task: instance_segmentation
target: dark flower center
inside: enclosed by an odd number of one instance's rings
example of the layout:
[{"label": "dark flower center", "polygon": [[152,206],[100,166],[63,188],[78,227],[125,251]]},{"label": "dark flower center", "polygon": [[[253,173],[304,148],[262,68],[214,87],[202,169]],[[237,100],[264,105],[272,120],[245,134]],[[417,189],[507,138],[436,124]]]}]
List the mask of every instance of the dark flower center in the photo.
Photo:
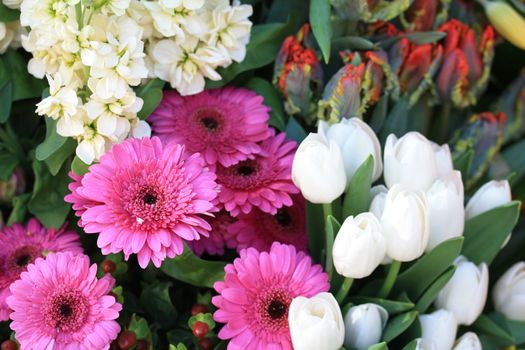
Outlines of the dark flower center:
[{"label": "dark flower center", "polygon": [[27,254],[23,254],[25,255],[18,256],[16,259],[16,262],[15,262],[17,266],[21,267],[25,267],[30,262],[31,258],[31,256]]},{"label": "dark flower center", "polygon": [[34,261],[37,257],[41,256],[41,251],[38,247],[27,245],[19,248],[15,250],[8,260],[9,261],[8,265],[13,269],[22,271],[26,266]]},{"label": "dark flower center", "polygon": [[78,291],[72,290],[58,290],[45,301],[42,308],[45,324],[62,332],[74,332],[83,326],[86,319],[89,313],[89,304],[87,299],[83,294]]},{"label": "dark flower center", "polygon": [[66,303],[64,303],[59,306],[59,314],[63,317],[69,317],[71,316],[73,311],[70,305]]},{"label": "dark flower center", "polygon": [[200,120],[202,124],[202,125],[208,129],[210,131],[214,131],[217,129],[218,125],[218,123],[216,119],[212,117],[204,117]]},{"label": "dark flower center", "polygon": [[237,174],[243,176],[248,176],[252,175],[255,171],[255,170],[252,166],[245,164],[238,167],[237,168]]},{"label": "dark flower center", "polygon": [[280,208],[275,216],[275,219],[279,225],[283,226],[284,227],[289,226],[292,222],[292,218],[289,212],[285,208]]},{"label": "dark flower center", "polygon": [[275,319],[279,319],[283,317],[286,313],[287,309],[287,307],[282,301],[278,300],[272,300],[268,306],[267,311],[270,317],[275,320]]},{"label": "dark flower center", "polygon": [[152,205],[156,204],[157,200],[156,196],[150,193],[146,193],[143,198],[144,204],[151,205]]}]

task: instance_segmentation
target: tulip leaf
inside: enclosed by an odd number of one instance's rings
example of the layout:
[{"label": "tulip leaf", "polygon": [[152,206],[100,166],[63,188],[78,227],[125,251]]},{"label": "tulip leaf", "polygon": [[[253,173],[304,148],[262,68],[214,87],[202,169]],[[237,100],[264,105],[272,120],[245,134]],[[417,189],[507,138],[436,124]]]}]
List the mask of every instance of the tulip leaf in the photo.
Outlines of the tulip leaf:
[{"label": "tulip leaf", "polygon": [[390,342],[409,328],[412,323],[416,320],[418,313],[417,311],[411,311],[406,313],[401,314],[393,318],[386,326],[384,330],[382,339],[386,342]]},{"label": "tulip leaf", "polygon": [[299,124],[295,118],[291,117],[288,119],[288,123],[285,131],[287,135],[287,137],[299,143],[303,141],[306,138],[307,134],[303,127]]},{"label": "tulip leaf", "polygon": [[218,261],[208,261],[198,258],[186,245],[182,254],[173,258],[164,260],[161,268],[163,272],[172,277],[179,280],[198,287],[205,287],[212,288],[215,282],[224,279],[224,268],[227,263]]},{"label": "tulip leaf", "polygon": [[359,296],[355,297],[348,299],[354,304],[358,304],[371,303],[379,305],[386,309],[390,315],[399,313],[407,311],[413,309],[415,305],[411,302],[407,302],[394,300],[390,300],[378,298]]},{"label": "tulip leaf", "polygon": [[368,350],[387,350],[388,348],[386,342],[380,342],[382,343],[375,344],[368,347]]},{"label": "tulip leaf", "polygon": [[474,158],[475,151],[472,149],[467,150],[467,151],[453,155],[453,164],[455,169],[460,171],[462,176],[463,182],[467,181],[472,163]]},{"label": "tulip leaf", "polygon": [[282,131],[286,128],[286,118],[282,102],[282,98],[276,89],[268,81],[258,77],[254,77],[247,82],[245,86],[250,89],[263,96],[265,105],[271,107],[270,117],[269,124]]},{"label": "tulip leaf", "polygon": [[337,38],[332,41],[332,51],[340,51],[345,49],[355,51],[367,50],[365,51],[372,50],[377,50],[378,46],[366,39],[358,36],[346,36]]},{"label": "tulip leaf", "polygon": [[330,55],[331,40],[332,34],[331,22],[330,21],[331,13],[330,2],[326,0],[310,0],[310,7],[309,18],[313,33],[321,49],[325,63],[328,63]]},{"label": "tulip leaf", "polygon": [[446,271],[437,278],[423,294],[418,300],[415,309],[420,313],[424,313],[430,306],[437,296],[438,294],[452,277],[455,271],[455,266],[450,266]]},{"label": "tulip leaf", "polygon": [[466,221],[464,232],[465,243],[463,249],[462,254],[471,261],[477,264],[484,262],[489,265],[499,252],[502,245],[515,226],[519,217],[520,205],[520,201],[513,201],[506,204],[483,213]]},{"label": "tulip leaf", "polygon": [[525,342],[525,322],[521,321],[507,320],[506,321],[508,330],[509,330],[515,340],[516,345],[517,344],[524,344]]},{"label": "tulip leaf", "polygon": [[404,347],[403,346],[402,350],[416,350],[418,347],[418,339],[415,339],[410,342]]},{"label": "tulip leaf", "polygon": [[435,276],[441,275],[454,261],[460,254],[463,243],[463,237],[455,237],[440,244],[431,251],[418,260],[409,268],[401,274],[399,276],[396,282],[396,287],[401,290],[405,290],[409,297],[413,300],[418,300],[423,293],[431,284],[435,280]]},{"label": "tulip leaf", "polygon": [[387,115],[388,109],[388,104],[389,96],[388,94],[384,94],[377,103],[373,110],[371,118],[369,124],[376,134],[378,134],[383,126]]},{"label": "tulip leaf", "polygon": [[403,97],[396,102],[387,116],[381,130],[381,139],[386,140],[387,136],[392,133],[399,137],[405,134],[409,130],[408,123],[408,117],[409,101],[407,97]]},{"label": "tulip leaf", "polygon": [[233,63],[229,67],[217,70],[223,79],[218,81],[207,81],[206,88],[214,88],[224,86],[241,73],[268,65],[274,60],[279,51],[284,38],[292,33],[293,29],[293,24],[290,20],[288,23],[270,23],[255,25],[252,28],[250,41],[246,48],[246,56],[241,63]]},{"label": "tulip leaf", "polygon": [[347,217],[368,211],[370,204],[371,197],[370,192],[374,166],[374,158],[370,155],[362,165],[358,168],[353,176],[350,180],[346,189],[343,204],[343,218],[347,218]]},{"label": "tulip leaf", "polygon": [[472,327],[479,332],[499,338],[504,340],[512,344],[515,344],[515,340],[511,333],[506,329],[505,319],[502,315],[494,313],[488,316],[483,314],[475,321]]}]

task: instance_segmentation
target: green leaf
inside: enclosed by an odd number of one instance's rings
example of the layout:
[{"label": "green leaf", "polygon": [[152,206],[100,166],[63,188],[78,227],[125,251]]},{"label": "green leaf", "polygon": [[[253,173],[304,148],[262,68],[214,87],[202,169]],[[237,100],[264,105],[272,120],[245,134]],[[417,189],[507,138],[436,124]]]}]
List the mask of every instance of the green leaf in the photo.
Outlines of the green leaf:
[{"label": "green leaf", "polygon": [[376,105],[373,111],[369,124],[376,134],[378,134],[383,126],[387,115],[388,109],[388,105],[389,95],[385,94],[380,99]]},{"label": "green leaf", "polygon": [[246,88],[250,89],[256,92],[264,98],[264,103],[271,108],[269,124],[273,126],[282,131],[286,128],[286,124],[285,120],[286,118],[283,106],[281,97],[277,90],[266,80],[261,78],[255,77],[249,80],[246,84]]},{"label": "green leaf", "polygon": [[473,149],[469,149],[468,151],[458,154],[454,154],[453,157],[453,161],[454,169],[458,170],[461,172],[462,178],[464,182],[468,179],[468,175],[474,158],[475,153]]},{"label": "green leaf", "polygon": [[70,204],[64,201],[64,196],[69,193],[68,187],[69,179],[67,175],[68,169],[63,166],[57,175],[53,176],[43,162],[34,159],[32,165],[35,178],[33,193],[28,205],[29,211],[34,215],[48,228],[52,227],[59,228],[64,222],[70,209]]},{"label": "green leaf", "polygon": [[409,103],[408,98],[402,98],[396,102],[387,116],[385,121],[381,130],[381,139],[386,139],[387,136],[392,133],[399,137],[405,134],[408,130],[408,113]]},{"label": "green leaf", "polygon": [[483,213],[466,221],[464,232],[465,243],[463,249],[462,254],[476,264],[485,262],[489,265],[499,252],[504,241],[514,228],[519,217],[520,205],[520,201],[514,201]]},{"label": "green leaf", "polygon": [[361,296],[351,297],[349,300],[354,304],[358,304],[371,303],[379,305],[386,309],[389,315],[396,314],[407,311],[413,309],[415,305],[413,303],[409,302],[393,300]]},{"label": "green leaf", "polygon": [[149,328],[148,323],[145,319],[133,314],[130,321],[129,325],[127,329],[134,332],[136,335],[137,339],[142,340],[146,340],[151,343],[152,337],[151,332]]},{"label": "green leaf", "polygon": [[414,339],[405,346],[402,350],[416,350],[417,348],[418,343],[418,339]]},{"label": "green leaf", "polygon": [[157,78],[149,81],[144,85],[138,88],[136,91],[137,96],[142,98],[144,102],[142,109],[138,112],[137,116],[142,120],[146,120],[150,116],[160,103],[163,97],[163,88],[166,83],[162,80]]},{"label": "green leaf", "polygon": [[7,225],[11,225],[15,223],[25,222],[26,215],[27,211],[27,204],[31,196],[28,192],[24,194],[20,195],[13,198],[12,203],[13,208],[12,208],[11,212],[7,221]]},{"label": "green leaf", "polygon": [[483,314],[474,322],[475,323],[471,326],[479,332],[487,334],[504,340],[512,344],[515,344],[515,340],[511,333],[506,329],[504,327],[505,322],[505,318],[501,315],[497,314],[493,314],[489,316]]},{"label": "green leaf", "polygon": [[271,63],[275,58],[285,37],[291,34],[293,29],[291,23],[268,23],[253,26],[250,41],[246,48],[246,58],[240,63],[235,63],[224,69],[219,69],[218,72],[222,76],[222,80],[218,81],[208,81],[205,88],[214,88],[222,86],[228,83],[241,73],[247,71],[265,66]]},{"label": "green leaf", "polygon": [[435,279],[435,277],[440,275],[451,266],[455,259],[459,256],[463,242],[463,237],[455,237],[440,244],[431,251],[423,256],[399,276],[395,286],[401,290],[404,290],[412,300],[418,300],[421,295],[430,285]]},{"label": "green leaf", "polygon": [[309,18],[313,33],[318,43],[323,55],[325,63],[329,62],[332,32],[330,18],[331,14],[330,3],[328,0],[310,0],[310,7]]},{"label": "green leaf", "polygon": [[0,172],[0,181],[8,181],[14,170],[19,163],[20,161],[17,156],[13,154],[6,151],[1,150],[0,157],[0,165],[1,163]]},{"label": "green leaf", "polygon": [[371,154],[360,167],[356,171],[352,178],[350,180],[346,189],[343,204],[343,218],[347,218],[347,217],[368,211],[370,204],[371,197],[370,196],[370,192],[374,167],[374,159]]},{"label": "green leaf", "polygon": [[382,343],[375,344],[368,347],[368,350],[387,350],[388,348],[386,342],[382,342]]},{"label": "green leaf", "polygon": [[186,245],[184,251],[182,254],[171,259],[165,259],[161,267],[162,271],[171,277],[198,287],[205,287],[212,288],[214,283],[224,278],[224,268],[227,263],[225,262],[213,261],[208,261],[198,258]]},{"label": "green leaf", "polygon": [[173,283],[171,282],[160,282],[144,288],[141,294],[140,299],[141,304],[151,320],[153,320],[161,329],[168,329],[176,324],[177,312],[170,298],[169,289]]},{"label": "green leaf", "polygon": [[321,204],[315,204],[307,201],[306,212],[306,216],[308,237],[309,251],[312,258],[316,263],[321,263],[322,253],[323,248],[325,243],[323,235],[318,233],[323,232],[324,228],[323,212]]},{"label": "green leaf", "polygon": [[516,321],[507,319],[506,321],[508,330],[509,330],[514,339],[516,344],[525,344],[525,322],[521,321]]},{"label": "green leaf", "polygon": [[382,339],[386,342],[390,342],[409,328],[412,323],[416,320],[418,313],[417,311],[412,311],[399,315],[395,317],[387,324],[383,333],[383,337]]},{"label": "green leaf", "polygon": [[355,51],[360,51],[377,50],[378,46],[366,39],[358,36],[346,36],[337,38],[332,41],[332,50],[337,52],[345,49]]},{"label": "green leaf", "polygon": [[6,64],[9,68],[9,72],[13,86],[13,101],[18,101],[33,98],[38,98],[42,96],[43,91],[47,86],[47,81],[42,79],[38,79],[28,73],[27,66],[28,63],[26,57],[21,52],[14,50],[9,50],[2,56]]},{"label": "green leaf", "polygon": [[57,150],[49,157],[44,160],[49,169],[52,175],[56,175],[66,160],[74,153],[77,143],[73,138],[67,138],[66,142]]},{"label": "green leaf", "polygon": [[17,20],[19,19],[20,13],[18,10],[11,9],[9,8],[0,1],[0,22],[8,22],[12,21]]},{"label": "green leaf", "polygon": [[7,82],[0,90],[0,123],[5,123],[8,119],[10,115],[13,97],[13,86],[11,82]]},{"label": "green leaf", "polygon": [[408,39],[413,43],[417,45],[427,44],[436,42],[442,39],[446,36],[446,32],[434,31],[429,31],[425,32],[414,32],[403,34],[402,37],[404,37]]},{"label": "green leaf", "polygon": [[437,295],[443,288],[452,277],[455,271],[455,266],[450,266],[447,270],[436,279],[417,301],[416,308],[417,311],[422,314],[428,309],[437,296]]},{"label": "green leaf", "polygon": [[72,163],[71,168],[71,169],[75,174],[79,176],[83,175],[87,173],[89,169],[89,165],[85,163],[77,156],[75,156]]},{"label": "green leaf", "polygon": [[67,140],[67,138],[60,136],[57,132],[57,126],[56,128],[57,121],[52,119],[53,118],[45,117],[46,127],[46,135],[45,139],[36,149],[36,154],[35,152],[36,159],[41,161],[47,159],[62,147]]},{"label": "green leaf", "polygon": [[299,143],[301,143],[304,138],[306,138],[307,134],[303,127],[296,121],[294,117],[290,117],[288,120],[288,124],[287,124],[285,132],[286,132],[288,138],[292,139]]}]

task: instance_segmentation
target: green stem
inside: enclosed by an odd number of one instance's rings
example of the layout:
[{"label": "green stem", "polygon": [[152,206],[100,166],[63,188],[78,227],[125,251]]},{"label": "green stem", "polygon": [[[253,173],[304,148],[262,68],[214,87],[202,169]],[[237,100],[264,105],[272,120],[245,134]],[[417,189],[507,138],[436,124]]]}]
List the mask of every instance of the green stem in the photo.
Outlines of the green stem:
[{"label": "green stem", "polygon": [[451,103],[444,103],[441,108],[441,111],[439,117],[439,132],[438,139],[442,141],[442,142],[446,142],[447,140],[450,115],[452,107]]},{"label": "green stem", "polygon": [[389,294],[396,280],[401,266],[401,262],[394,260],[393,260],[389,267],[387,275],[385,280],[378,294],[378,297],[383,299],[387,297],[388,297]]},{"label": "green stem", "polygon": [[331,281],[333,268],[332,255],[332,249],[334,241],[334,238],[332,234],[329,234],[329,216],[333,216],[333,209],[331,203],[323,203],[323,210],[325,225],[325,254],[326,252],[325,269]]},{"label": "green stem", "polygon": [[345,278],[344,282],[343,283],[340,288],[336,294],[336,299],[339,304],[341,304],[347,295],[353,283],[354,279],[352,278]]}]

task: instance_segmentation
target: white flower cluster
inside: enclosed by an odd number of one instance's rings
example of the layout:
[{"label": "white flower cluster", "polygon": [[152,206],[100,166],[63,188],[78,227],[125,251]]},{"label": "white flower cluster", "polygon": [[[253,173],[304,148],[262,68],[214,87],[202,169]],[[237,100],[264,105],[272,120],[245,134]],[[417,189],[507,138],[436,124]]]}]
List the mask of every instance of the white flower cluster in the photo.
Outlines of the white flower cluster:
[{"label": "white flower cluster", "polygon": [[19,48],[21,45],[21,37],[24,32],[24,28],[21,26],[19,21],[15,20],[16,21],[4,22],[0,22],[0,54],[5,53],[8,48]]},{"label": "white flower cluster", "polygon": [[204,89],[205,77],[215,80],[222,79],[215,69],[243,60],[252,25],[248,18],[252,12],[251,6],[236,4],[231,6],[228,0],[160,0],[156,1],[136,0],[24,0],[20,2],[9,0],[10,6],[16,8],[19,2],[21,12],[20,21],[23,26],[30,28],[30,32],[22,37],[22,46],[33,55],[28,66],[29,73],[39,78],[47,77],[50,87],[49,96],[37,105],[37,113],[57,120],[57,133],[63,136],[76,138],[79,143],[76,152],[79,158],[87,164],[97,160],[112,145],[130,136],[139,137],[151,133],[147,124],[136,117],[144,102],[132,89],[148,78],[160,78],[167,81],[183,95],[198,93]]}]

